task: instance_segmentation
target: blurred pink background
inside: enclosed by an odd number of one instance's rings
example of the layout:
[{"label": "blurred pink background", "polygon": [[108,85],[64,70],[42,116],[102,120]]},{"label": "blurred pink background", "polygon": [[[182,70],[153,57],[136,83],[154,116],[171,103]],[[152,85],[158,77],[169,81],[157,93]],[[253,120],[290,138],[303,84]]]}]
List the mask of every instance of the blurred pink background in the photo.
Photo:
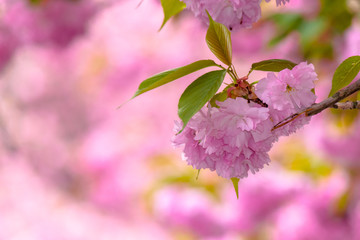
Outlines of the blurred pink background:
[{"label": "blurred pink background", "polygon": [[[173,19],[159,32],[163,14],[159,1],[151,0],[40,0],[32,4],[24,0],[0,0],[0,240],[28,240],[199,239],[250,239],[298,240],[303,239],[360,239],[360,191],[358,183],[360,179],[360,120],[357,112],[342,112],[329,110],[313,118],[311,124],[295,134],[276,143],[271,153],[272,163],[258,173],[240,181],[238,201],[231,182],[207,170],[202,171],[196,180],[197,172],[181,160],[181,149],[173,149],[170,139],[173,135],[174,120],[177,120],[177,101],[187,85],[199,75],[194,74],[140,96],[117,108],[131,98],[141,81],[156,73],[201,59],[215,59],[205,44],[206,25],[186,11]],[[265,19],[274,12],[294,11],[309,17],[318,14],[318,6],[309,7],[308,0],[291,0],[287,6],[276,8],[274,3],[263,4],[263,19],[252,28],[233,33],[234,58],[238,73],[246,75],[253,62],[271,58],[284,58],[297,62],[304,61],[297,33],[291,34],[278,45],[270,48],[267,44],[276,30],[275,25]],[[318,101],[326,98],[331,86],[331,77],[336,66],[347,57],[360,54],[360,26],[355,17],[352,26],[333,40],[336,57],[330,60],[313,59],[320,80],[317,84]],[[266,73],[253,73],[251,81],[259,80]]]}]

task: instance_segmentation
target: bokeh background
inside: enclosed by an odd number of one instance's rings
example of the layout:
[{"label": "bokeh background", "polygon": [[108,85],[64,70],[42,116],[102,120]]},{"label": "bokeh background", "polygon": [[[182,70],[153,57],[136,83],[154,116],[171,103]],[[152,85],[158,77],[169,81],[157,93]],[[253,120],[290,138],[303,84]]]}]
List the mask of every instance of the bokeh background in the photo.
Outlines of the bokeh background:
[{"label": "bokeh background", "polygon": [[[230,181],[219,177],[213,172],[202,170],[197,180],[197,172],[181,160],[181,149],[174,149],[171,144],[174,122],[177,118],[177,101],[187,85],[200,74],[193,74],[134,99],[117,109],[133,95],[141,81],[158,72],[181,66],[200,59],[214,59],[205,42],[206,25],[186,10],[171,20],[159,31],[163,16],[160,2],[154,0],[0,0],[0,240],[43,240],[184,239],[315,240],[360,240],[360,117],[357,110],[347,111],[328,110],[312,118],[311,124],[290,137],[282,138],[271,150],[271,164],[258,173],[240,181],[238,200]],[[275,2],[262,3],[262,19],[252,27],[232,34],[235,66],[239,75],[246,75],[253,62],[274,58],[283,58],[296,62],[307,61],[314,64],[319,77],[315,90],[319,101],[326,98],[331,86],[332,76],[338,64],[349,56],[360,54],[360,0],[290,0],[289,4],[277,8]],[[266,73],[255,73],[250,81],[260,80]]]}]

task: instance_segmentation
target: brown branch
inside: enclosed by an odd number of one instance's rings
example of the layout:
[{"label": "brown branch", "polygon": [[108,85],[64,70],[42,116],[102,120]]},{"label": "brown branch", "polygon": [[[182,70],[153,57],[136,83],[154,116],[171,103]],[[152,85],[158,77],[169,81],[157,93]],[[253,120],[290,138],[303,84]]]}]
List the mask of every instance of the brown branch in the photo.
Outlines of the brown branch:
[{"label": "brown branch", "polygon": [[328,108],[349,109],[360,109],[360,101],[352,102],[339,103],[341,100],[347,97],[360,90],[360,79],[350,85],[342,89],[337,92],[332,96],[326,99],[319,103],[314,104],[308,108],[303,111],[294,114],[288,117],[275,125],[272,130],[276,129],[283,126],[297,118],[299,116],[305,113],[306,116],[312,116],[317,114]]},{"label": "brown branch", "polygon": [[293,114],[290,116],[281,121],[274,126],[271,131],[272,131],[285,125],[288,123],[289,123],[294,120],[301,115],[305,113],[305,111],[304,111],[302,112],[301,112]]},{"label": "brown branch", "polygon": [[347,101],[345,102],[340,102],[336,103],[332,106],[331,107],[336,109],[345,110],[360,109],[360,101]]},{"label": "brown branch", "polygon": [[306,116],[311,116],[319,113],[325,109],[331,107],[336,103],[347,97],[360,90],[360,79],[350,85],[342,89],[337,92],[332,96],[319,103],[313,105],[305,110],[306,112]]}]

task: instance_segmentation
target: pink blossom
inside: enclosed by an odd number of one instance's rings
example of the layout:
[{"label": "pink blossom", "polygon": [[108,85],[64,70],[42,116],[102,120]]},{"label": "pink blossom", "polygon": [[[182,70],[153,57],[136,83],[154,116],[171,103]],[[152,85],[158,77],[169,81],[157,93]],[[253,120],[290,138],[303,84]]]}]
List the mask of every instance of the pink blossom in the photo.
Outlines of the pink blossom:
[{"label": "pink blossom", "polygon": [[173,141],[177,145],[184,144],[184,157],[186,161],[196,169],[207,168],[211,170],[216,170],[219,175],[225,178],[237,177],[242,178],[247,176],[249,169],[253,174],[270,161],[267,152],[271,149],[272,143],[278,139],[270,132],[273,124],[269,117],[268,110],[254,103],[248,104],[246,100],[242,98],[232,99],[230,98],[219,104],[220,108],[209,108],[206,114],[201,111],[190,120],[184,131],[176,136]]},{"label": "pink blossom", "polygon": [[206,13],[206,9],[214,20],[223,24],[231,30],[236,30],[240,28],[249,28],[255,22],[260,18],[261,12],[260,4],[261,0],[228,0],[224,1],[214,0],[183,0],[186,4],[188,9],[192,11],[196,17],[201,17],[205,22],[209,21]]},{"label": "pink blossom", "polygon": [[[269,106],[269,113],[274,122],[277,123],[283,120],[291,115],[301,111],[315,103],[316,97],[312,90],[314,87],[314,81],[317,80],[317,75],[312,64],[307,64],[305,61],[295,66],[292,70],[288,69],[285,69],[279,72],[278,77],[273,73],[268,73],[267,77],[260,80],[256,87],[256,95]],[[308,123],[311,119],[301,116],[277,130],[278,135],[288,135]]]},{"label": "pink blossom", "polygon": [[317,74],[315,73],[313,65],[303,62],[295,66],[292,70],[288,69],[285,69],[279,72],[278,77],[273,73],[269,73],[266,78],[260,80],[256,87],[256,93],[262,100],[271,105],[274,109],[282,111],[290,108],[297,111],[312,104],[316,98],[315,94],[310,91],[314,88],[314,81],[317,80]]},{"label": "pink blossom", "polygon": [[[183,0],[186,4],[188,9],[192,11],[196,17],[202,18],[204,22],[208,22],[208,17],[206,11],[206,9],[214,20],[223,24],[231,30],[236,31],[241,28],[248,28],[252,27],[252,24],[258,21],[261,15],[261,8],[260,6],[261,0],[196,0]],[[291,0],[276,0],[277,7],[282,4],[284,5]],[[267,3],[271,0],[266,0]]]}]

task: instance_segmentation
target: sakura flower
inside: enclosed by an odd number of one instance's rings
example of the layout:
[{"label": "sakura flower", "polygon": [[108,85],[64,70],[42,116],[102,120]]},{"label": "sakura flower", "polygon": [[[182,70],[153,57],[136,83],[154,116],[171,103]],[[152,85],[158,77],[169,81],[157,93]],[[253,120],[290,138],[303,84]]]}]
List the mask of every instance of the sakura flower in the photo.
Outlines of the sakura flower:
[{"label": "sakura flower", "polygon": [[231,178],[235,177],[242,178],[247,176],[250,170],[253,174],[270,161],[268,154],[273,142],[277,140],[277,137],[271,133],[273,123],[269,117],[268,109],[254,103],[248,103],[246,99],[240,98],[232,99],[230,98],[225,101],[218,104],[221,108],[209,108],[206,115],[201,111],[192,118],[182,133],[176,135],[173,141],[176,145],[180,145],[184,144],[184,157],[186,161],[196,169],[207,168],[211,170],[216,170],[219,175],[225,178]]},{"label": "sakura flower", "polygon": [[[257,22],[261,15],[261,8],[260,6],[261,0],[198,0],[181,0],[186,3],[188,9],[192,11],[196,17],[199,17],[205,22],[209,21],[206,13],[206,9],[214,20],[223,24],[231,30],[236,31],[241,28],[251,28],[253,23]],[[285,6],[285,2],[289,2],[289,0],[276,0],[277,6],[284,4]],[[271,0],[266,0],[267,3]]]},{"label": "sakura flower", "polygon": [[204,22],[208,22],[208,17],[205,10],[207,10],[214,20],[223,24],[231,30],[236,30],[240,28],[249,28],[255,22],[260,18],[261,12],[260,4],[261,0],[227,0],[223,1],[215,0],[183,0],[186,4],[188,9],[192,11],[196,17],[202,18]]},{"label": "sakura flower", "polygon": [[264,101],[275,109],[281,111],[290,108],[297,111],[312,104],[316,98],[315,94],[311,91],[314,87],[314,82],[317,78],[313,65],[304,62],[299,64],[292,69],[285,69],[279,72],[278,77],[273,73],[269,73],[266,78],[260,80],[256,87],[256,94]]},{"label": "sakura flower", "polygon": [[[269,106],[269,112],[274,122],[280,122],[291,115],[301,111],[315,103],[316,97],[312,90],[314,87],[314,81],[317,80],[317,75],[314,70],[314,65],[303,62],[295,66],[292,70],[288,69],[285,69],[279,72],[278,77],[273,73],[268,73],[267,78],[261,79],[256,86],[255,92],[257,96]],[[277,133],[281,135],[288,135],[309,122],[310,119],[300,116],[299,118],[279,129]]]}]

